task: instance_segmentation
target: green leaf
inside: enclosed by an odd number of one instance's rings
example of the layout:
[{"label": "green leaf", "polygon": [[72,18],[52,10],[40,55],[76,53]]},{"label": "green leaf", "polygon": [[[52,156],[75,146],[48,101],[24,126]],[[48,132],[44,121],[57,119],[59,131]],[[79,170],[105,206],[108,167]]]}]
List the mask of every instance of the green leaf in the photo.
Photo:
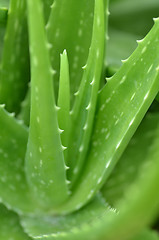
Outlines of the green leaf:
[{"label": "green leaf", "polygon": [[104,33],[105,26],[104,25],[104,7],[103,0],[95,1],[94,19],[93,28],[93,34],[87,62],[84,68],[84,71],[79,90],[76,94],[76,96],[73,108],[71,112],[71,128],[69,145],[68,152],[68,165],[70,168],[68,172],[69,174],[69,178],[73,185],[78,177],[80,173],[83,166],[86,155],[88,150],[89,142],[92,131],[94,116],[95,114],[96,104],[99,87],[103,63],[104,41],[105,36]]},{"label": "green leaf", "polygon": [[76,1],[72,0],[54,0],[52,7],[51,14],[47,25],[46,26],[48,38],[51,47],[50,51],[51,59],[52,66],[56,72],[54,78],[55,92],[58,93],[59,72],[60,62],[60,52],[61,54],[65,48],[67,50],[70,70],[71,104],[74,98],[73,94],[78,90],[82,75],[83,71],[82,68],[86,63],[88,55],[88,50],[90,45],[92,32],[93,11],[94,5],[94,1],[90,0],[85,1],[85,0]]},{"label": "green leaf", "polygon": [[[68,142],[70,127],[70,89],[69,68],[67,54],[65,50],[62,55],[61,53],[61,58],[60,77],[59,91],[58,98],[58,108],[59,106],[58,115],[58,119],[59,127],[61,130],[61,139],[63,146],[68,147]],[[64,153],[66,157],[66,150]]]},{"label": "green leaf", "polygon": [[29,80],[29,64],[28,41],[27,32],[26,9],[26,4],[25,0],[11,0],[8,15],[7,27],[6,29],[2,59],[0,73],[0,103],[5,103],[8,111],[13,112],[18,112],[20,107],[20,103],[24,97],[28,80]]},{"label": "green leaf", "polygon": [[121,68],[108,82],[99,95],[97,108],[98,108],[90,150],[87,161],[77,185],[70,199],[61,209],[68,212],[79,208],[88,202],[108,177],[135,131],[156,95],[159,89],[158,73],[159,67],[159,54],[158,56],[159,48],[158,42],[159,26],[159,20],[155,20],[154,26],[150,32],[140,44],[138,47],[128,60],[127,59]]},{"label": "green leaf", "polygon": [[21,214],[22,212],[29,213],[39,212],[38,205],[33,198],[29,190],[25,176],[24,167],[24,158],[26,150],[27,141],[28,135],[28,129],[23,126],[21,122],[17,121],[12,114],[8,114],[1,105],[0,110],[0,125],[4,127],[0,130],[0,160],[1,158],[0,165],[0,201],[4,203],[7,207],[13,209],[17,212]]},{"label": "green leaf", "polygon": [[97,196],[93,202],[92,202],[84,208],[72,214],[64,216],[60,216],[30,217],[24,217],[26,216],[21,217],[21,223],[23,227],[28,234],[30,236],[36,239],[43,239],[47,238],[52,239],[63,239],[67,238],[67,234],[69,235],[70,239],[72,239],[70,235],[70,233],[75,233],[78,235],[84,229],[89,229],[90,232],[93,224],[98,221],[98,218],[101,218],[102,215],[107,214],[110,210],[108,206],[102,199],[100,196]]},{"label": "green leaf", "polygon": [[66,179],[66,172],[63,153],[63,147],[61,143],[57,119],[57,109],[55,104],[54,93],[52,82],[52,71],[49,56],[49,51],[46,36],[44,29],[44,21],[42,11],[42,5],[40,0],[34,1],[28,0],[28,19],[30,41],[31,63],[31,110],[29,134],[25,165],[27,179],[33,194],[45,210],[52,209],[56,205],[65,201],[68,196],[68,189]]},{"label": "green leaf", "polygon": [[31,238],[29,237],[24,233],[22,228],[19,223],[19,219],[17,215],[16,214],[12,212],[7,210],[3,205],[0,205],[0,239],[7,240],[11,240],[9,239],[16,240],[31,240]]},{"label": "green leaf", "polygon": [[147,165],[151,163],[151,159],[147,159],[146,157],[152,146],[154,137],[156,136],[156,128],[158,127],[159,119],[159,114],[157,113],[148,113],[145,117],[145,118],[141,123],[135,134],[129,143],[120,160],[111,174],[109,178],[103,187],[102,190],[103,195],[111,205],[115,206],[119,199],[121,199],[126,191],[141,172],[141,167],[142,169],[143,165]]}]

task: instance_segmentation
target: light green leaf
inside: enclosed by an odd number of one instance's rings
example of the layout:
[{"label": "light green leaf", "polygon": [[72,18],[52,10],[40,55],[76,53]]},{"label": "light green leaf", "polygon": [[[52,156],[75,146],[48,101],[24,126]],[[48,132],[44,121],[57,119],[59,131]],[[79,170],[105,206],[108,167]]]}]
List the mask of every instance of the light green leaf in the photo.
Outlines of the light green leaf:
[{"label": "light green leaf", "polygon": [[52,73],[49,55],[49,51],[46,36],[44,29],[44,21],[42,11],[42,5],[40,0],[34,1],[28,0],[28,19],[30,41],[31,63],[31,112],[29,134],[29,138],[27,148],[26,159],[25,163],[26,175],[31,190],[36,199],[38,200],[42,207],[42,208],[51,209],[56,205],[65,201],[68,196],[68,189],[66,179],[66,172],[63,153],[63,147],[61,143],[57,119],[57,111],[55,103],[53,86],[52,81]]},{"label": "light green leaf", "polygon": [[[60,76],[59,90],[58,99],[58,108],[59,106],[58,115],[58,119],[59,127],[61,130],[61,139],[63,146],[68,147],[68,141],[70,129],[70,88],[69,69],[68,60],[66,51],[64,51],[62,55],[61,53],[61,57]],[[68,150],[65,150],[64,154],[66,157],[66,151]]]},{"label": "light green leaf", "polygon": [[29,64],[28,41],[27,31],[26,10],[26,4],[25,0],[11,0],[9,9],[8,16],[7,26],[5,34],[4,46],[2,56],[1,66],[0,73],[0,103],[5,103],[8,111],[13,112],[13,111],[17,113],[19,111],[20,103],[24,97],[28,80],[29,80]]},{"label": "light green leaf", "polygon": [[26,216],[21,217],[21,223],[23,227],[28,234],[30,236],[36,239],[43,239],[47,238],[52,239],[63,239],[67,238],[67,234],[69,235],[70,239],[74,239],[70,237],[72,232],[74,238],[74,233],[78,235],[84,229],[89,229],[90,232],[92,228],[92,227],[98,219],[99,218],[103,215],[110,211],[109,207],[103,200],[100,196],[97,196],[93,202],[92,202],[84,208],[77,212],[66,216],[60,216],[30,217],[24,217]]},{"label": "light green leaf", "polygon": [[19,219],[17,215],[16,214],[12,212],[7,210],[3,205],[0,205],[0,239],[7,240],[31,240],[31,238],[29,237],[24,233],[22,228],[19,223]]},{"label": "light green leaf", "polygon": [[46,26],[48,38],[51,47],[50,51],[52,67],[56,72],[54,79],[55,91],[57,95],[58,91],[59,74],[60,60],[60,52],[61,54],[65,48],[67,50],[70,70],[71,103],[73,103],[73,98],[74,100],[73,94],[78,90],[81,79],[83,73],[82,68],[86,63],[88,55],[88,50],[90,45],[92,32],[93,11],[94,5],[94,1],[90,0],[85,1],[85,0],[76,1],[72,0],[54,0],[52,7],[51,14],[47,25]]},{"label": "light green leaf", "polygon": [[98,109],[95,123],[93,136],[87,162],[85,165],[77,186],[68,202],[63,206],[63,210],[68,212],[79,208],[84,205],[84,203],[88,202],[108,177],[135,131],[156,95],[159,89],[158,73],[159,67],[159,54],[158,56],[159,48],[158,40],[159,28],[159,20],[156,20],[154,26],[150,32],[140,44],[138,47],[128,60],[127,59],[121,68],[108,82],[99,95],[98,102]]},{"label": "light green leaf", "polygon": [[140,173],[142,165],[147,165],[151,163],[151,159],[147,159],[146,157],[152,146],[154,137],[155,137],[156,133],[156,128],[158,127],[159,119],[159,114],[157,113],[148,113],[137,130],[137,131],[129,143],[120,160],[111,174],[111,175],[105,184],[102,189],[102,192],[107,201],[115,206],[115,204],[119,199],[123,197],[126,190],[133,182],[141,172]]},{"label": "light green leaf", "polygon": [[13,209],[17,212],[21,214],[22,212],[29,213],[39,212],[38,204],[33,199],[28,187],[25,176],[24,169],[24,160],[27,142],[28,134],[28,129],[23,126],[21,122],[17,121],[12,115],[7,113],[1,106],[0,109],[0,126],[2,126],[0,133],[0,190],[1,188],[0,195],[0,201],[4,203],[7,207]]},{"label": "light green leaf", "polygon": [[94,117],[95,114],[96,104],[99,87],[103,63],[104,41],[105,37],[104,30],[105,29],[104,24],[105,19],[104,18],[104,7],[103,0],[95,1],[94,19],[93,28],[93,34],[87,62],[84,68],[84,71],[80,86],[76,96],[73,108],[71,112],[71,127],[68,152],[68,166],[71,168],[68,170],[69,178],[73,185],[78,178],[78,177],[81,172],[88,149],[90,137],[91,136]]}]

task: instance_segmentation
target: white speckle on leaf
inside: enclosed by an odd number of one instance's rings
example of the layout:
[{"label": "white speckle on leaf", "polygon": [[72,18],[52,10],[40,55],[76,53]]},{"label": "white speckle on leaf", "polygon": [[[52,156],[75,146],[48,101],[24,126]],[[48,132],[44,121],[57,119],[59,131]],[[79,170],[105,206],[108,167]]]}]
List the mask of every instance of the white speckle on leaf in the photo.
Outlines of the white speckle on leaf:
[{"label": "white speckle on leaf", "polygon": [[109,131],[105,138],[107,141],[108,137],[109,139],[110,133]]},{"label": "white speckle on leaf", "polygon": [[82,152],[84,148],[83,144],[82,144],[79,149],[79,152]]},{"label": "white speckle on leaf", "polygon": [[36,56],[33,57],[33,62],[34,66],[38,66],[38,60]]},{"label": "white speckle on leaf", "polygon": [[121,139],[117,144],[116,147],[116,151],[118,149],[122,141]]},{"label": "white speckle on leaf", "polygon": [[124,83],[126,78],[126,76],[123,76],[120,82],[120,84]]},{"label": "white speckle on leaf", "polygon": [[146,50],[147,48],[148,47],[144,46],[141,52],[143,54]]},{"label": "white speckle on leaf", "polygon": [[100,177],[97,182],[97,184],[100,184],[102,180],[102,177]]},{"label": "white speckle on leaf", "polygon": [[37,115],[37,122],[40,123],[40,119]]},{"label": "white speckle on leaf", "polygon": [[82,35],[82,31],[81,27],[78,31],[78,36],[81,37]]},{"label": "white speckle on leaf", "polygon": [[148,74],[150,72],[153,66],[153,63],[149,68],[147,72]]},{"label": "white speckle on leaf", "polygon": [[137,93],[133,93],[133,95],[132,95],[130,100],[131,102],[134,98],[136,94]]},{"label": "white speckle on leaf", "polygon": [[149,94],[149,93],[148,91],[144,97],[144,102],[146,100]]},{"label": "white speckle on leaf", "polygon": [[110,96],[107,100],[106,98],[106,103],[109,103],[111,99]]},{"label": "white speckle on leaf", "polygon": [[111,162],[111,160],[109,160],[106,164],[105,168],[107,169],[109,166]]},{"label": "white speckle on leaf", "polygon": [[100,111],[103,111],[105,107],[105,104],[102,104],[101,108],[100,106]]},{"label": "white speckle on leaf", "polygon": [[129,127],[132,125],[135,119],[135,117],[134,117],[129,124]]}]

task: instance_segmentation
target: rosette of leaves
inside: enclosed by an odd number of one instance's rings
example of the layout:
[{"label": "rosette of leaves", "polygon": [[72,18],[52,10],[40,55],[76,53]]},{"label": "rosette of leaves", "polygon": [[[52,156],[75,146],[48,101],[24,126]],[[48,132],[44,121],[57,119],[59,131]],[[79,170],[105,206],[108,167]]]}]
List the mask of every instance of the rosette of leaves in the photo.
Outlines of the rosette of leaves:
[{"label": "rosette of leaves", "polygon": [[[149,228],[158,215],[159,201],[158,185],[159,179],[159,122],[158,103],[153,107],[156,111],[148,110],[159,90],[159,19],[154,19],[154,24],[152,28],[143,40],[138,41],[138,46],[131,56],[120,66],[113,56],[113,44],[107,40],[108,24],[108,0],[83,0],[79,1],[69,0],[11,0],[9,4],[6,0],[0,7],[0,24],[1,42],[0,55],[1,59],[0,74],[0,189],[0,198],[1,202],[0,213],[0,236],[4,239],[70,239],[86,239],[91,240],[110,239],[132,240],[143,239],[159,239],[158,234]],[[124,26],[124,33],[118,35],[115,30],[115,23],[110,20],[111,32],[120,39],[128,34],[126,28],[122,22],[122,12],[118,26]],[[118,9],[118,3],[122,5],[124,1],[115,1],[111,3],[112,10]],[[118,69],[114,75],[104,81],[106,71],[111,75]],[[139,33],[132,28],[132,36]],[[115,40],[114,46],[118,46]]]}]

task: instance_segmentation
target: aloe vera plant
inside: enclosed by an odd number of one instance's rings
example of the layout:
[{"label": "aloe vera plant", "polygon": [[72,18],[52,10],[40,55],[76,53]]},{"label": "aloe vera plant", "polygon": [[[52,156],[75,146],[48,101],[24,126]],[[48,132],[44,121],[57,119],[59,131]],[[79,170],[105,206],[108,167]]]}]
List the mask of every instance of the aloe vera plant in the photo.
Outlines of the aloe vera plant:
[{"label": "aloe vera plant", "polygon": [[[131,9],[133,17],[133,25],[131,19],[127,22],[132,26],[137,23],[135,3],[124,0],[115,1],[101,0],[83,0],[79,1],[71,0],[5,0],[0,3],[0,124],[0,221],[0,238],[8,240],[55,239],[116,240],[154,240],[159,239],[158,233],[152,227],[157,221],[159,205],[158,185],[159,181],[159,103],[155,99],[159,90],[159,18],[154,18],[154,24],[149,32],[152,15],[148,20],[147,9],[151,10],[153,16],[157,17],[155,12],[159,5],[156,0],[151,1],[147,0],[139,8],[147,25],[148,29],[144,30],[141,22],[138,27],[144,31],[139,34],[138,29],[132,27],[130,32],[126,27],[124,13]],[[145,36],[135,46],[134,39]],[[115,16],[109,19],[109,4],[111,12]],[[128,58],[121,64],[119,60],[124,56]],[[108,37],[110,31],[110,41]]]}]

